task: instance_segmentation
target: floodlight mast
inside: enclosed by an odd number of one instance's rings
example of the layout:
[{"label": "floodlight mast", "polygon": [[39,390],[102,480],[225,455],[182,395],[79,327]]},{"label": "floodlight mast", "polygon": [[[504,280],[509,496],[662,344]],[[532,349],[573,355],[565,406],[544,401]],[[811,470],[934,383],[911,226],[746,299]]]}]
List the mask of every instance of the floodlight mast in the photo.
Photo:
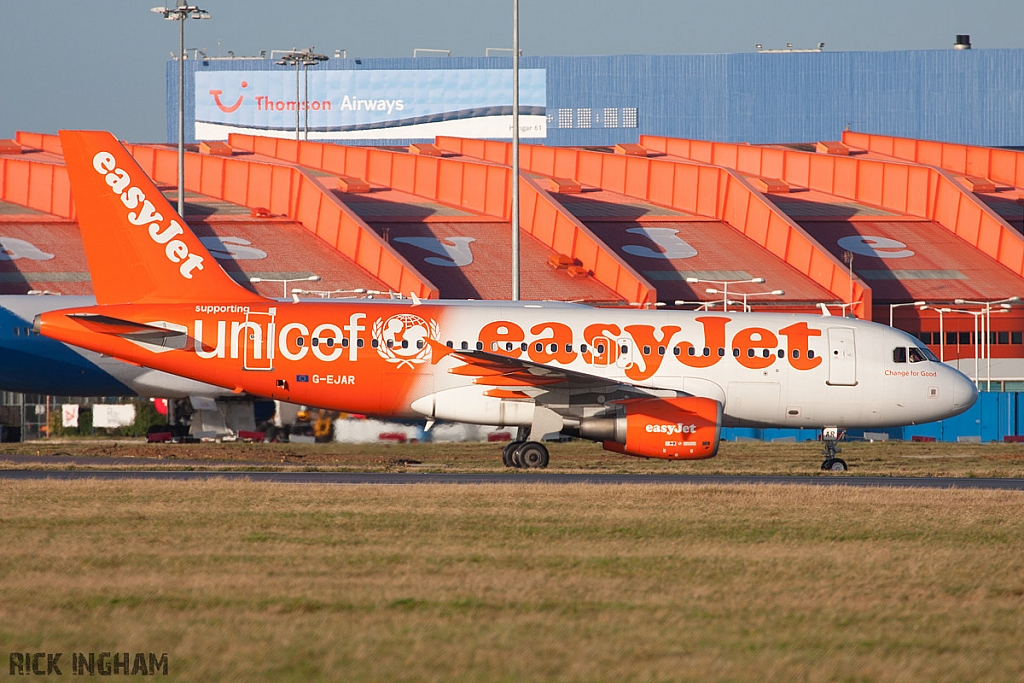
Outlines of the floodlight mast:
[{"label": "floodlight mast", "polygon": [[519,0],[513,0],[513,71],[512,78],[513,82],[512,123],[512,169],[511,216],[512,248],[511,299],[517,302],[520,298],[520,212],[519,181],[520,168],[519,149]]},{"label": "floodlight mast", "polygon": [[185,59],[184,36],[184,26],[186,18],[201,19],[210,19],[210,14],[197,6],[187,4],[185,0],[177,0],[176,6],[172,8],[164,7],[155,7],[150,11],[160,14],[167,20],[179,21],[179,57],[178,120],[178,193],[177,210],[180,217],[184,218],[184,84],[184,63]]}]

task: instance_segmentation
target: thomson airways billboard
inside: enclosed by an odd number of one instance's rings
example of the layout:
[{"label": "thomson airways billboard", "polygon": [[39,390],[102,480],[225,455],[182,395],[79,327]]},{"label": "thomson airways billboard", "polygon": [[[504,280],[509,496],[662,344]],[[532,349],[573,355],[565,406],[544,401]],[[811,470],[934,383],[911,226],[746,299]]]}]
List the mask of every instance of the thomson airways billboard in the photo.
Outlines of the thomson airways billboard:
[{"label": "thomson airways billboard", "polygon": [[[297,109],[303,130],[308,112],[309,139],[351,140],[362,139],[423,139],[443,135],[477,138],[510,138],[512,133],[512,70],[484,69],[456,69],[452,70],[422,70],[310,71],[308,97],[300,80],[300,99],[296,102],[295,71],[198,71],[195,75],[195,135],[198,140],[225,140],[231,132],[280,137],[294,137]],[[520,135],[539,139],[546,136],[546,74],[544,69],[520,70]]]}]

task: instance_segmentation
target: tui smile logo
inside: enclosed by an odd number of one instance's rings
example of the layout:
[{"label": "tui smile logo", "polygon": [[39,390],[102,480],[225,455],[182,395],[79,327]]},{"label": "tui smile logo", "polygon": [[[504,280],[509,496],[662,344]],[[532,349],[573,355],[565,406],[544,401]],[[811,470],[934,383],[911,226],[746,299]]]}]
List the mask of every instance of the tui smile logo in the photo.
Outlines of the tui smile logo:
[{"label": "tui smile logo", "polygon": [[[220,97],[223,92],[222,90],[217,89],[208,91],[213,97],[216,105],[222,112],[230,114],[235,112],[241,105],[244,98],[243,94],[239,95],[237,101],[232,105],[226,105],[222,103]],[[247,81],[241,81],[241,89],[246,89],[249,85]]]}]

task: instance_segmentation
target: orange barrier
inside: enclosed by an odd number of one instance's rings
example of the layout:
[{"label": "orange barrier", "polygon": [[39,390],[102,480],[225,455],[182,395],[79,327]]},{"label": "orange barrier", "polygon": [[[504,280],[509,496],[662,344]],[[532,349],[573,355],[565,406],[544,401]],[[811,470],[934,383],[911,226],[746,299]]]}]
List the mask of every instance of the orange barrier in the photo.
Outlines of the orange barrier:
[{"label": "orange barrier", "polygon": [[[639,198],[688,213],[715,218],[745,235],[842,300],[852,296],[860,305],[856,313],[861,317],[871,316],[871,289],[856,276],[852,281],[845,266],[755,190],[746,179],[727,169],[704,165],[575,149],[520,145],[520,163],[524,170],[549,176],[572,178],[582,183]],[[445,150],[498,163],[510,163],[511,144],[503,142],[437,137],[437,145]],[[642,140],[641,145],[649,149],[658,149]]]},{"label": "orange barrier", "polygon": [[75,214],[66,169],[60,165],[23,158],[0,157],[0,199],[59,217],[73,219]]},{"label": "orange barrier", "polygon": [[846,131],[843,134],[843,142],[849,146],[908,161],[938,167],[952,172],[981,177],[1020,188],[1024,186],[1024,152],[943,142],[921,140]]},{"label": "orange barrier", "polygon": [[[438,290],[350,209],[326,191],[312,178],[297,168],[260,163],[243,159],[190,153],[186,165],[185,185],[188,190],[248,207],[260,206],[269,209],[270,213],[287,216],[295,220],[397,292],[413,292],[423,298],[437,298]],[[177,153],[175,149],[128,144],[129,151],[155,181],[167,184],[177,184]]]},{"label": "orange barrier", "polygon": [[[510,193],[511,169],[504,165],[474,163],[463,160],[378,149],[232,134],[229,140],[234,147],[340,176],[352,176],[376,185],[390,188],[477,213],[511,220]],[[610,250],[585,226],[569,213],[532,179],[520,177],[520,227],[553,250],[579,260],[583,267],[593,272],[596,280],[607,286],[627,301],[647,303],[656,300],[656,290],[622,259]]]},{"label": "orange barrier", "polygon": [[18,131],[16,134],[16,140],[23,146],[30,149],[39,150],[64,156],[60,143],[59,136],[50,134],[44,134]]},{"label": "orange barrier", "polygon": [[916,166],[900,162],[812,153],[794,150],[641,135],[641,144],[671,155],[732,168],[742,173],[779,178],[789,183],[931,221],[952,232],[975,248],[988,255],[1017,275],[1024,276],[1024,238],[983,202],[956,182],[949,172],[929,166]]}]

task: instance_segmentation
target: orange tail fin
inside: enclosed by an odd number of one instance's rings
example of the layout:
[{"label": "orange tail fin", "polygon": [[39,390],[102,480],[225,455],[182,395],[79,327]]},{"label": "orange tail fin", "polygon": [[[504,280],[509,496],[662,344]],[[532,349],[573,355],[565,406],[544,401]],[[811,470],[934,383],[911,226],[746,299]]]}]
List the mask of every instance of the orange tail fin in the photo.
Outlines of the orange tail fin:
[{"label": "orange tail fin", "polygon": [[263,301],[261,297],[243,288],[228,276],[129,153],[110,133],[101,131],[60,131],[61,142],[96,299],[99,304],[246,301]]}]

